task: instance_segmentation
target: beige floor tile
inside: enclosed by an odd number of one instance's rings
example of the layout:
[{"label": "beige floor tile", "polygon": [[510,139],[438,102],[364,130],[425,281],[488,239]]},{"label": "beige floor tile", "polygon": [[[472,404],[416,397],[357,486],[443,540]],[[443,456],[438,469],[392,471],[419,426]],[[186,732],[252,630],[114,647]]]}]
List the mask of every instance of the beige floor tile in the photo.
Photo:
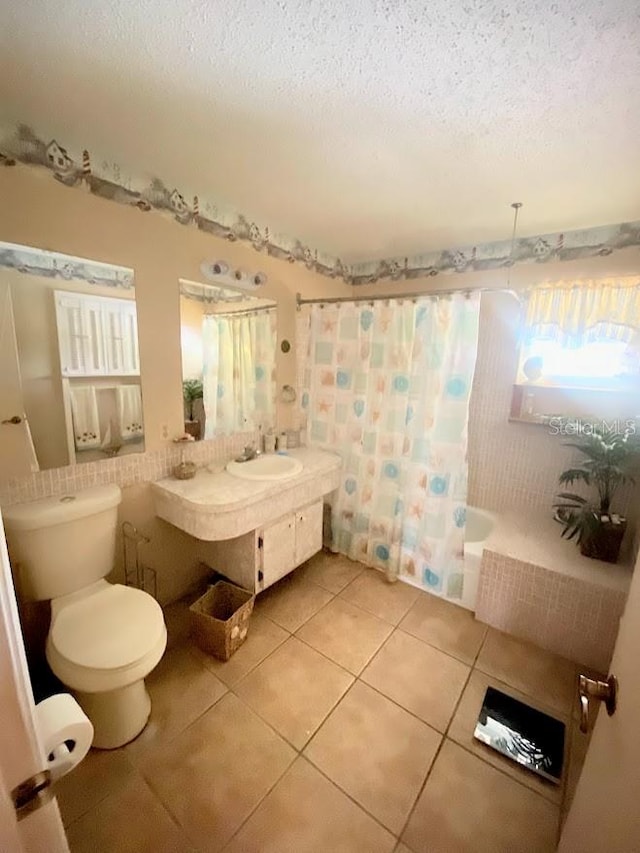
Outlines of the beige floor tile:
[{"label": "beige floor tile", "polygon": [[128,756],[135,761],[152,744],[159,740],[168,741],[177,735],[215,703],[227,690],[226,686],[200,663],[191,653],[187,646],[181,645],[167,652],[158,666],[147,679],[147,686],[151,699],[151,716],[143,732],[133,741],[125,747]]},{"label": "beige floor tile", "polygon": [[354,674],[358,675],[393,630],[393,626],[379,619],[372,614],[336,597],[331,601],[297,631],[298,637]]},{"label": "beige floor tile", "polygon": [[153,748],[141,763],[140,769],[150,785],[199,849],[216,851],[222,848],[288,767],[295,755],[291,747],[234,695],[229,694],[171,743]]},{"label": "beige floor tile", "polygon": [[445,731],[470,671],[468,666],[400,630],[396,630],[361,675],[361,679],[413,713],[440,732]]},{"label": "beige floor tile", "polygon": [[339,593],[367,568],[363,564],[353,561],[343,555],[331,553],[326,551],[321,551],[295,571],[301,574],[307,579],[335,594]]},{"label": "beige floor tile", "polygon": [[399,626],[404,631],[450,654],[466,663],[473,664],[486,634],[487,626],[475,619],[472,612],[435,596],[423,593],[418,598],[402,621]]},{"label": "beige floor tile", "polygon": [[567,772],[570,734],[568,718],[558,714],[555,710],[541,704],[513,688],[475,669],[471,675],[448,731],[448,737],[476,755],[556,804],[561,802],[564,785],[558,785],[544,779],[507,758],[474,738],[473,733],[482,705],[487,687],[491,686],[550,715],[562,720],[567,726],[565,737],[565,760],[563,777]]},{"label": "beige floor tile", "polygon": [[226,850],[225,853],[330,853],[391,853],[395,844],[394,837],[366,814],[303,758],[299,758],[266,798]]},{"label": "beige floor tile", "polygon": [[95,806],[108,796],[123,788],[135,774],[134,768],[123,750],[96,750],[92,749],[79,765],[70,773],[56,781],[55,792],[60,808],[64,824],[68,825]]},{"label": "beige floor tile", "polygon": [[544,650],[528,642],[490,628],[477,661],[476,667],[564,715],[570,714],[575,692],[577,690],[574,663]]},{"label": "beige floor tile", "polygon": [[446,740],[440,752],[403,836],[403,840],[416,853],[551,853],[555,850],[559,809],[550,802],[450,741]]},{"label": "beige floor tile", "polygon": [[120,791],[111,795],[67,828],[67,836],[71,853],[141,853],[184,853],[195,850],[184,833],[176,824],[161,803],[141,778],[137,777],[131,779]]},{"label": "beige floor tile", "polygon": [[382,619],[392,624],[397,625],[421,593],[418,589],[400,581],[393,583],[389,583],[382,572],[372,569],[367,569],[362,573],[340,593],[340,597],[372,613]]},{"label": "beige floor tile", "polygon": [[440,734],[365,684],[357,681],[311,741],[303,753],[328,777],[392,832],[397,835],[403,828],[435,756],[441,740]]},{"label": "beige floor tile", "polygon": [[228,661],[221,661],[192,645],[192,652],[203,664],[209,670],[228,686],[232,686],[252,670],[283,642],[290,636],[288,632],[270,620],[260,614],[254,613],[251,618],[246,640],[232,656]]},{"label": "beige floor tile", "polygon": [[168,635],[167,648],[170,649],[188,640],[190,627],[189,607],[205,590],[199,590],[163,608],[164,617]]},{"label": "beige floor tile", "polygon": [[287,631],[294,632],[301,626],[333,597],[332,593],[309,581],[294,571],[257,597],[255,607],[256,612],[269,618]]},{"label": "beige floor tile", "polygon": [[234,691],[257,713],[298,749],[302,748],[353,682],[353,676],[296,638],[292,637],[234,687]]}]

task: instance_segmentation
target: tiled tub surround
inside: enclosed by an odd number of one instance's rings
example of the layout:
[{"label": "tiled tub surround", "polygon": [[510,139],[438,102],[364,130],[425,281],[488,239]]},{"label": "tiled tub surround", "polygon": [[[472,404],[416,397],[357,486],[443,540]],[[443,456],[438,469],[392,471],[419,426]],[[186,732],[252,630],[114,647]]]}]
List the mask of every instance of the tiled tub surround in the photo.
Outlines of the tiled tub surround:
[{"label": "tiled tub surround", "polygon": [[331,492],[338,486],[341,458],[334,454],[305,448],[300,448],[286,452],[303,464],[302,472],[286,480],[264,481],[244,480],[227,473],[222,466],[211,466],[199,470],[194,479],[182,481],[171,478],[158,481],[152,485],[157,513],[162,518],[192,536],[205,541],[225,540],[243,535]]},{"label": "tiled tub surround", "polygon": [[561,539],[561,527],[552,519],[541,514],[523,518],[505,514],[497,517],[496,527],[486,541],[481,564],[476,613],[479,620],[512,635],[528,640],[545,649],[562,655],[584,666],[606,673],[611,658],[633,571],[628,564],[615,565],[583,557],[574,543]]}]

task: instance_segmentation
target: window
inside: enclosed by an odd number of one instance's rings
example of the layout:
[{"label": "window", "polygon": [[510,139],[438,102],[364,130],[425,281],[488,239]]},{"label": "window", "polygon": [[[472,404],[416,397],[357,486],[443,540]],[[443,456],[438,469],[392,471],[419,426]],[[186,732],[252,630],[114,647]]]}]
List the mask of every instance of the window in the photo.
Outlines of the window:
[{"label": "window", "polygon": [[635,278],[539,286],[532,290],[528,296],[511,411],[512,418],[545,423],[549,416],[637,417],[640,413],[640,280]]}]

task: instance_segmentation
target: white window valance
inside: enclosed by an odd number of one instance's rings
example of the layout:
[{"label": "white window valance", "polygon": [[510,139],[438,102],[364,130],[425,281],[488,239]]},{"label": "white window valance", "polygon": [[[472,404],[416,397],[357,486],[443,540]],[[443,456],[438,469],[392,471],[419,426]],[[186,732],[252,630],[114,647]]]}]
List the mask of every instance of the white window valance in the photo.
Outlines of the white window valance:
[{"label": "white window valance", "polygon": [[640,276],[611,279],[587,280],[538,285],[528,293],[525,321],[525,340],[548,339],[569,347],[579,347],[595,341],[615,340],[630,343],[637,337],[640,326]]}]

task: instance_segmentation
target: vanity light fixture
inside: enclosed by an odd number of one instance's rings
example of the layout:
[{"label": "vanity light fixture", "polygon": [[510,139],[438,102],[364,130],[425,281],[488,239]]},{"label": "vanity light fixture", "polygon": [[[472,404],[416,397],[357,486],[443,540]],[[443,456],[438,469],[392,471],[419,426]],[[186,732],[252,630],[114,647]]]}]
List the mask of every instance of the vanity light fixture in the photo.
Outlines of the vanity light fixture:
[{"label": "vanity light fixture", "polygon": [[267,280],[266,274],[260,271],[254,273],[250,273],[241,268],[232,269],[224,260],[213,262],[205,261],[200,264],[200,269],[203,275],[207,280],[222,284],[226,284],[241,290],[255,290],[264,285]]}]

